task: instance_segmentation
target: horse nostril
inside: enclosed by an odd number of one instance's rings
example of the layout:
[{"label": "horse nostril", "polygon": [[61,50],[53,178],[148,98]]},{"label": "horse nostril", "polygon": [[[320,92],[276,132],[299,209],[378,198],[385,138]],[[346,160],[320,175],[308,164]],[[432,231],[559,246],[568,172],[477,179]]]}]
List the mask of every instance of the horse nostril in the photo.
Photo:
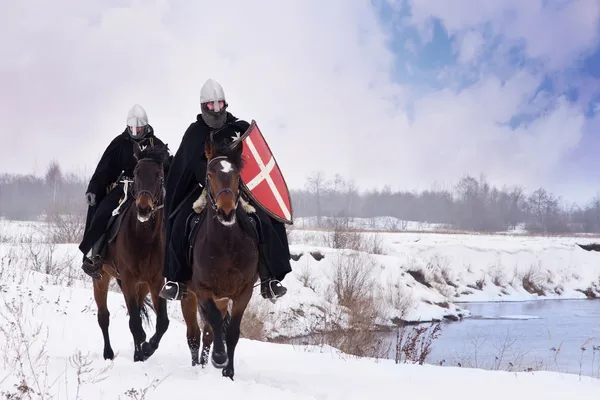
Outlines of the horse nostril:
[{"label": "horse nostril", "polygon": [[152,207],[153,201],[151,197],[147,195],[143,194],[145,195],[140,195],[137,200],[137,204],[141,207],[146,208]]},{"label": "horse nostril", "polygon": [[228,221],[232,219],[233,217],[234,211],[233,209],[227,210],[223,208],[219,208],[218,211],[219,216],[224,220]]}]

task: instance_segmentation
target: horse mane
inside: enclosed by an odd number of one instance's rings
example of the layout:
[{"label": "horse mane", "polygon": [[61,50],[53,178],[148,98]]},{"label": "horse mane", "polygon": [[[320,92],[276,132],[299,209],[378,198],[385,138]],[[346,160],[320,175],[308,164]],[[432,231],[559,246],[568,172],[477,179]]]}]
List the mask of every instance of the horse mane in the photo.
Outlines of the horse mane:
[{"label": "horse mane", "polygon": [[148,146],[143,149],[140,153],[139,160],[144,159],[149,159],[159,164],[163,164],[167,160],[168,154],[168,150],[167,146],[159,145],[153,146]]},{"label": "horse mane", "polygon": [[214,147],[214,153],[213,157],[217,157],[222,156],[226,157],[234,166],[238,172],[242,170],[245,164],[244,158],[242,154],[242,143],[238,143],[234,148],[231,148],[230,145],[225,142],[221,142],[213,140],[212,143]]}]

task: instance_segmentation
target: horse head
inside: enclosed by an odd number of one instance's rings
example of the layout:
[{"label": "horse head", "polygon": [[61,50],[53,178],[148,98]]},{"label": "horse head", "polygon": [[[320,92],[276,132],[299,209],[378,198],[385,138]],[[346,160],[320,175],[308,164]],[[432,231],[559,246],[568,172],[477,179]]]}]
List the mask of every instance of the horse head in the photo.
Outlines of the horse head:
[{"label": "horse head", "polygon": [[207,161],[205,184],[210,205],[216,214],[217,221],[226,226],[233,226],[236,222],[236,210],[240,200],[240,173],[243,167],[243,144],[240,140],[233,148],[227,145],[217,145],[211,135],[205,144],[205,154]]},{"label": "horse head", "polygon": [[137,213],[137,217],[140,222],[147,222],[153,214],[164,206],[164,176],[165,164],[168,163],[168,150],[166,146],[148,146],[142,149],[136,142],[134,145],[134,155],[137,159],[137,163],[134,170],[133,183],[133,194],[135,197]]}]

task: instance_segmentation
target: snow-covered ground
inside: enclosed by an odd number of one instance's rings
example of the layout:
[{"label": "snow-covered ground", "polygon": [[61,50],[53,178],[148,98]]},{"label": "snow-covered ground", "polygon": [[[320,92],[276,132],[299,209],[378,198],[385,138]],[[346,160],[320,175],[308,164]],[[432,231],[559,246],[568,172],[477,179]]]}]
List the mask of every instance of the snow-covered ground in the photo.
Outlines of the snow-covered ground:
[{"label": "snow-covered ground", "polygon": [[[460,315],[461,311],[454,305],[469,301],[516,301],[557,298],[570,299],[585,299],[587,294],[600,297],[600,254],[582,250],[575,243],[589,243],[595,240],[571,237],[543,237],[514,235],[444,234],[405,232],[369,232],[361,233],[364,250],[375,249],[378,254],[369,256],[372,276],[381,287],[389,289],[396,285],[395,291],[411,298],[412,305],[404,319],[411,321],[427,321],[445,316]],[[302,272],[303,267],[320,275],[314,279],[323,283],[327,272],[339,257],[339,251],[328,248],[335,240],[331,238],[337,233],[305,230],[293,230],[290,234],[293,251],[305,254],[294,266],[296,275]],[[316,250],[326,257],[319,262],[308,255]],[[338,241],[353,243],[358,241],[351,237]]]},{"label": "snow-covered ground", "polygon": [[[584,299],[587,295],[600,297],[600,253],[583,251],[575,243],[589,243],[595,240],[570,237],[541,237],[522,235],[439,234],[426,232],[359,232],[339,233],[292,228],[289,234],[293,259],[292,264],[293,272],[284,279],[289,293],[274,305],[256,295],[250,306],[263,323],[261,336],[272,338],[305,335],[331,325],[344,325],[347,321],[347,309],[339,304],[339,294],[351,292],[361,295],[374,293],[381,312],[375,322],[389,326],[395,317],[410,321],[454,320],[469,316],[469,312],[461,309],[460,302],[477,301],[515,301],[558,298],[569,299]],[[89,282],[80,283],[75,279],[82,276],[79,270],[81,256],[75,244],[40,244],[47,230],[42,222],[0,221],[0,258],[13,260],[10,267],[4,262],[4,275],[11,270],[27,268],[43,272],[61,270],[59,276],[80,287],[89,286]],[[178,316],[178,309],[173,305],[174,317]]]},{"label": "snow-covered ground", "polygon": [[[220,371],[209,365],[205,368],[192,367],[185,337],[185,325],[173,319],[156,353],[145,363],[133,363],[132,341],[122,297],[119,293],[109,293],[108,303],[111,313],[110,332],[116,357],[112,362],[102,359],[102,336],[96,321],[95,306],[89,289],[75,289],[46,284],[41,273],[21,276],[21,285],[0,283],[0,393],[6,399],[133,399],[196,398],[293,399],[357,399],[396,396],[430,399],[459,397],[464,400],[485,398],[490,400],[511,398],[518,399],[541,398],[545,399],[596,398],[600,390],[600,380],[573,375],[545,372],[505,372],[425,365],[397,364],[390,360],[360,359],[346,356],[329,347],[311,347],[266,343],[241,339],[236,352],[236,376],[233,382],[221,376]],[[153,324],[146,331],[149,337],[154,330]]]},{"label": "snow-covered ground", "polygon": [[[0,337],[0,394],[26,390],[21,381],[34,391],[46,391],[53,396],[30,396],[34,398],[92,399],[161,398],[171,395],[187,395],[255,398],[363,398],[367,396],[401,394],[429,398],[446,397],[450,390],[464,399],[513,397],[526,398],[563,399],[573,395],[596,396],[600,391],[600,381],[591,378],[546,372],[521,373],[495,372],[461,368],[396,364],[391,360],[356,359],[327,346],[310,347],[268,343],[244,339],[239,342],[236,358],[236,382],[226,381],[212,365],[204,369],[191,367],[179,305],[176,301],[169,304],[171,324],[157,353],[144,364],[133,364],[132,341],[122,296],[117,289],[109,294],[110,330],[114,349],[118,353],[114,363],[102,360],[102,336],[96,321],[96,308],[90,288],[90,280],[79,271],[81,256],[74,243],[55,244],[47,242],[49,226],[41,222],[0,221]],[[389,325],[394,316],[415,322],[469,315],[460,309],[460,301],[511,301],[546,298],[586,298],[582,291],[599,294],[600,254],[588,253],[574,245],[583,239],[522,236],[438,234],[425,232],[363,233],[338,233],[293,229],[290,233],[293,272],[285,280],[289,293],[274,305],[255,295],[246,315],[247,321],[257,320],[252,335],[260,339],[304,335],[332,326],[344,325],[348,320],[347,309],[340,304],[338,294],[364,295],[374,292],[381,310],[376,322]],[[334,244],[350,247],[344,250],[331,248]],[[145,329],[149,337],[154,330],[152,325]],[[526,291],[522,282],[531,291],[539,291],[543,296]],[[139,393],[149,387],[144,397]]]},{"label": "snow-covered ground", "polygon": [[320,220],[316,217],[300,217],[294,219],[294,226],[301,229],[305,229],[316,228],[320,226],[325,226],[338,224],[341,222],[347,225],[349,228],[363,230],[377,230],[400,231],[441,231],[451,229],[443,224],[429,223],[414,221],[403,220],[393,217],[354,218],[340,219],[342,218],[322,217]]}]

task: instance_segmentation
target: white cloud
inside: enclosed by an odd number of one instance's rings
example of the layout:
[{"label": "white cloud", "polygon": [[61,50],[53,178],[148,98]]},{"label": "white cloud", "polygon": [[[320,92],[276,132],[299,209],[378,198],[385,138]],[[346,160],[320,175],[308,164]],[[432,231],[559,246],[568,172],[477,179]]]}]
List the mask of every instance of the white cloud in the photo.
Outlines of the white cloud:
[{"label": "white cloud", "polygon": [[[470,0],[447,1],[443,0],[408,0],[412,12],[411,23],[421,28],[431,23],[431,17],[439,18],[451,36],[467,29],[480,28],[487,24],[494,34],[503,36],[514,44],[521,43],[525,45],[525,51],[528,57],[542,59],[548,68],[559,69],[572,65],[581,54],[595,46],[599,39],[598,30],[600,26],[600,3],[594,0],[551,1],[543,0],[492,0],[488,1]],[[431,40],[430,35],[424,35],[423,40]],[[552,6],[542,7],[548,4]]]},{"label": "white cloud", "polygon": [[[477,84],[457,94],[453,89],[426,94],[414,104],[414,121],[404,112],[408,100],[422,88],[393,84],[394,56],[386,46],[387,37],[368,1],[308,0],[296,2],[230,1],[227,6],[213,1],[186,2],[178,0],[120,2],[110,9],[98,2],[28,0],[8,3],[0,19],[5,33],[0,39],[0,46],[7,56],[0,59],[0,79],[6,83],[0,95],[0,130],[5,141],[0,150],[0,171],[30,171],[34,162],[42,169],[54,154],[67,169],[87,165],[89,174],[108,142],[124,128],[126,113],[135,102],[144,105],[159,136],[176,149],[185,130],[199,111],[199,88],[209,76],[222,82],[234,116],[257,120],[284,171],[290,187],[300,187],[311,170],[338,172],[355,179],[360,186],[427,187],[434,181],[456,181],[463,173],[484,173],[497,182],[533,184],[549,181],[564,156],[579,142],[583,121],[581,110],[563,101],[539,101],[536,110],[547,110],[541,118],[515,132],[499,124],[507,121],[530,98],[542,77],[528,72],[513,74],[505,84],[492,75],[481,74]],[[425,0],[414,3],[413,21],[430,33],[429,16],[440,16],[451,31],[467,31],[459,53],[466,62],[477,58],[485,45],[476,27],[486,21],[504,21],[494,29],[524,37],[531,55],[542,55],[557,67],[588,47],[596,38],[588,33],[596,23],[593,10],[582,23],[574,20],[582,10],[572,5],[568,13],[539,14],[533,6],[517,8],[522,2],[491,1],[472,3]],[[560,41],[569,47],[556,52],[540,38],[552,23],[570,28],[581,25],[582,32],[570,34]],[[525,13],[513,18],[512,10]]]},{"label": "white cloud", "polygon": [[459,47],[459,56],[458,58],[461,63],[469,63],[475,60],[479,55],[484,44],[483,36],[480,32],[476,31],[467,31],[462,38]]},{"label": "white cloud", "polygon": [[[390,84],[389,77],[393,59],[384,45],[384,36],[368,1],[348,3],[344,1],[284,3],[238,1],[230,3],[166,1],[156,3],[136,2],[134,6],[109,9],[63,0],[62,4],[38,2],[11,3],[4,19],[8,33],[3,36],[1,47],[21,39],[11,50],[9,65],[3,63],[3,77],[12,78],[2,96],[1,132],[14,132],[20,138],[11,144],[19,149],[3,149],[0,160],[3,169],[30,169],[16,153],[39,153],[49,144],[39,139],[51,137],[56,143],[56,156],[64,155],[71,165],[95,162],[110,139],[122,130],[128,108],[137,101],[146,108],[158,134],[176,147],[182,134],[199,111],[199,88],[207,78],[213,77],[223,84],[234,114],[245,119],[257,119],[290,180],[301,184],[308,170],[332,166],[347,171],[357,160],[339,157],[340,151],[357,146],[353,139],[367,134],[370,123],[356,118],[362,114],[369,119],[380,119],[390,98],[396,97],[399,89]],[[66,152],[60,148],[81,148],[81,153]],[[309,160],[314,156],[323,158],[323,164]],[[326,160],[330,155],[335,158],[334,164]],[[19,60],[21,66],[17,69],[13,60]],[[96,24],[88,25],[91,16]]]}]

